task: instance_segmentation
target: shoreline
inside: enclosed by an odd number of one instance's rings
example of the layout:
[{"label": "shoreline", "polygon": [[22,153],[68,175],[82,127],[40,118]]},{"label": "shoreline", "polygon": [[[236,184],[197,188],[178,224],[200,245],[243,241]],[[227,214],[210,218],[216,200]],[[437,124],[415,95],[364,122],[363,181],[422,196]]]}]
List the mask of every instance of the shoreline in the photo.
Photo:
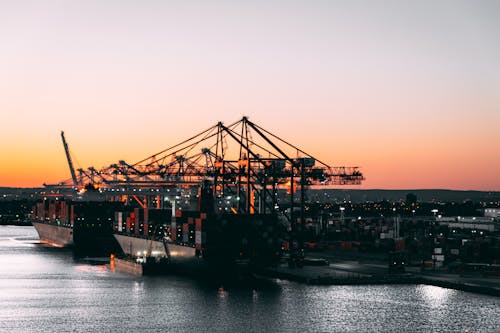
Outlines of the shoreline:
[{"label": "shoreline", "polygon": [[[375,273],[367,271],[365,263],[359,263],[358,265],[349,269],[339,269],[336,264],[325,266],[305,266],[302,268],[289,268],[283,265],[273,268],[262,269],[256,274],[268,278],[276,278],[309,285],[386,285],[409,284],[422,284],[493,296],[500,297],[500,278],[486,278],[479,276],[465,277],[448,274],[430,273],[432,274],[418,273],[388,274]],[[21,222],[15,223],[11,222],[7,223],[0,222],[0,226],[32,226],[32,223],[25,223]]]},{"label": "shoreline", "polygon": [[327,266],[321,267],[316,267],[290,268],[281,266],[281,267],[266,269],[259,271],[260,275],[265,277],[282,279],[309,285],[379,285],[422,284],[475,293],[498,297],[500,297],[500,279],[487,285],[486,281],[482,283],[476,279],[474,282],[469,281],[459,278],[435,274],[436,275],[417,274],[411,273],[376,275],[371,275],[362,273],[333,271]]}]

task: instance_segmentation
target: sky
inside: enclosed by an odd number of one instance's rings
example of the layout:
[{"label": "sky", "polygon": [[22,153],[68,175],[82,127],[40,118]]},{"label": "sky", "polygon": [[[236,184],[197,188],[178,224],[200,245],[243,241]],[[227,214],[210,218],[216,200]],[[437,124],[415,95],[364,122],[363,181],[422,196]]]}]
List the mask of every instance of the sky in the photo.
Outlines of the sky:
[{"label": "sky", "polygon": [[221,121],[229,125],[244,116],[333,166],[359,166],[367,179],[358,188],[406,189],[439,188],[463,190],[500,190],[500,2],[451,0],[415,1],[162,1],[144,0],[1,1],[0,8],[0,186],[27,187],[59,182],[70,177],[59,132],[64,130],[77,167],[103,167],[122,159],[132,163],[170,146]]}]

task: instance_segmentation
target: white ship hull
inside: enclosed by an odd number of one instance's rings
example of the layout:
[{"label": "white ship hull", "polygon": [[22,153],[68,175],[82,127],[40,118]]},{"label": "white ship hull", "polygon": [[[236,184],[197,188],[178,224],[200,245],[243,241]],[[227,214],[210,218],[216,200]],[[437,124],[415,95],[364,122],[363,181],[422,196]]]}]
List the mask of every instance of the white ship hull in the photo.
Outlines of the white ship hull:
[{"label": "white ship hull", "polygon": [[167,255],[167,251],[163,242],[119,234],[113,234],[125,254],[132,257],[138,257],[143,256],[150,252],[152,257],[168,257],[174,261],[190,259],[196,258],[196,253],[195,248],[186,246],[176,245],[178,244],[167,243],[169,253]]},{"label": "white ship hull", "polygon": [[58,247],[68,247],[74,245],[73,234],[73,229],[68,227],[58,226],[50,224],[39,223],[37,222],[32,222],[32,224],[35,228],[40,238],[40,242],[48,244]]}]

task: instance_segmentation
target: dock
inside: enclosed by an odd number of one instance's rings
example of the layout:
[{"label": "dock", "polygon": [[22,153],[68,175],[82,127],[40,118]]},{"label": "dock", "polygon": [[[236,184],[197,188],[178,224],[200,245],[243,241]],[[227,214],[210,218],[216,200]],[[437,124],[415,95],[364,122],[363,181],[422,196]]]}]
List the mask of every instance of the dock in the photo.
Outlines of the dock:
[{"label": "dock", "polygon": [[282,279],[310,285],[346,285],[403,284],[423,284],[495,296],[500,296],[500,279],[497,277],[486,277],[479,274],[463,276],[458,274],[449,274],[445,272],[429,272],[421,271],[417,268],[409,268],[406,273],[394,274],[387,273],[387,268],[383,265],[379,263],[358,262],[350,260],[339,260],[334,263],[323,266],[305,266],[301,268],[290,268],[287,264],[283,263],[276,267],[261,270],[259,274],[264,277]]},{"label": "dock", "polygon": [[330,266],[305,266],[301,268],[290,268],[285,265],[281,265],[273,268],[268,268],[259,272],[263,276],[282,279],[312,285],[360,285],[383,284],[406,284],[419,282],[419,277],[413,274],[368,274],[360,272],[340,270]]}]

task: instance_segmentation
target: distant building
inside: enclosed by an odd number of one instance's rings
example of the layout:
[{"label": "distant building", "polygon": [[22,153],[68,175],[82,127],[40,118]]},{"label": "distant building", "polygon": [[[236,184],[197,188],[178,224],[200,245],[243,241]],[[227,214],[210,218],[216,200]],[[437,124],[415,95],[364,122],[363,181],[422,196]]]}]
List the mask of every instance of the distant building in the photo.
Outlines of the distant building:
[{"label": "distant building", "polygon": [[444,225],[452,229],[462,229],[483,230],[493,232],[497,230],[499,226],[499,222],[495,222],[495,219],[491,217],[437,217],[436,220],[440,225]]},{"label": "distant building", "polygon": [[496,219],[500,219],[500,208],[488,208],[484,209],[484,216],[487,217],[492,217]]}]

